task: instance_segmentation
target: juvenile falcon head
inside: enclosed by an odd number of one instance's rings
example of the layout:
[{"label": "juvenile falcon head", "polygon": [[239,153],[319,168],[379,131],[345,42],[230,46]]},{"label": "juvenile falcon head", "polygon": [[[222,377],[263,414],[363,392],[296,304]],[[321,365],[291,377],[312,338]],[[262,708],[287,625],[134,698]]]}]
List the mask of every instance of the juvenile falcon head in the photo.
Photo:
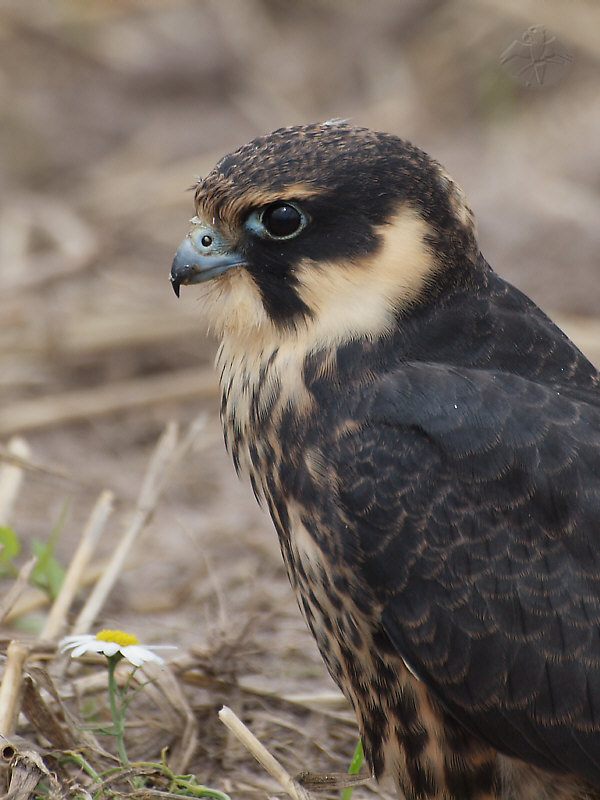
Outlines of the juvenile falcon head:
[{"label": "juvenile falcon head", "polygon": [[439,164],[416,147],[392,135],[334,122],[281,129],[249,143],[221,160],[195,190],[196,215],[193,226],[174,258],[171,279],[177,295],[181,285],[211,281],[205,308],[210,326],[218,333],[234,333],[282,337],[299,335],[309,348],[329,345],[357,335],[376,337],[393,326],[397,314],[435,292],[442,291],[445,281],[466,279],[477,252],[473,218],[461,191]]}]

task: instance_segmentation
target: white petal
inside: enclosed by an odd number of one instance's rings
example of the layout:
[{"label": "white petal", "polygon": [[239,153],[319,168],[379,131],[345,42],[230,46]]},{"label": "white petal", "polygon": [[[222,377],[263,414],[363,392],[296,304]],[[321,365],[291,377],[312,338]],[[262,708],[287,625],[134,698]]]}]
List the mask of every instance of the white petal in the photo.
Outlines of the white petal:
[{"label": "white petal", "polygon": [[147,648],[139,645],[129,645],[122,648],[121,651],[126,659],[135,666],[138,667],[145,662],[151,661],[157,663],[163,664],[163,659],[159,656]]},{"label": "white petal", "polygon": [[86,653],[90,652],[89,643],[84,643],[79,645],[78,645],[72,650],[71,655],[72,658],[77,658]]},{"label": "white petal", "polygon": [[74,647],[83,645],[96,638],[90,634],[84,634],[86,635],[68,636],[60,640],[59,645],[61,652],[64,652],[69,649]]},{"label": "white petal", "polygon": [[120,645],[113,641],[109,641],[99,640],[97,652],[102,653],[108,657],[112,657],[118,652],[123,650]]}]

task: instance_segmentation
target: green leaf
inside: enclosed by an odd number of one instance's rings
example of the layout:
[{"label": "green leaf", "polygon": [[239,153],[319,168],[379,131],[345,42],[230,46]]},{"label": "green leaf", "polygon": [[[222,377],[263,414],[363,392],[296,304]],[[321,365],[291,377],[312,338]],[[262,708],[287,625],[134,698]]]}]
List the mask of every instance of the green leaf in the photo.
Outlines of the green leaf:
[{"label": "green leaf", "polygon": [[26,614],[22,614],[15,618],[11,623],[17,631],[36,637],[40,635],[44,627],[46,615],[42,614],[39,611]]},{"label": "green leaf", "polygon": [[20,543],[16,534],[12,528],[5,526],[0,526],[0,577],[8,575],[14,576],[18,574],[18,570],[14,565],[12,559],[20,552]]},{"label": "green leaf", "polygon": [[[362,741],[359,739],[352,757],[350,765],[348,770],[348,774],[355,774],[359,772],[363,762],[364,758],[362,745]],[[353,792],[353,787],[346,787],[341,793],[341,800],[350,800]]]},{"label": "green leaf", "polygon": [[20,543],[16,534],[12,528],[5,526],[0,526],[0,544],[2,548],[0,552],[0,564],[5,564],[11,561],[20,551]]},{"label": "green leaf", "polygon": [[31,583],[47,592],[54,599],[57,595],[64,578],[65,571],[53,555],[58,538],[64,522],[69,502],[67,499],[63,504],[59,517],[50,534],[48,541],[44,542],[38,539],[33,539],[31,545],[32,553],[36,556],[37,561],[30,578]]},{"label": "green leaf", "polygon": [[30,577],[31,583],[46,591],[53,599],[57,595],[64,578],[65,571],[52,553],[52,542],[44,542],[38,539],[33,539],[31,543],[32,553],[36,556],[37,560]]}]

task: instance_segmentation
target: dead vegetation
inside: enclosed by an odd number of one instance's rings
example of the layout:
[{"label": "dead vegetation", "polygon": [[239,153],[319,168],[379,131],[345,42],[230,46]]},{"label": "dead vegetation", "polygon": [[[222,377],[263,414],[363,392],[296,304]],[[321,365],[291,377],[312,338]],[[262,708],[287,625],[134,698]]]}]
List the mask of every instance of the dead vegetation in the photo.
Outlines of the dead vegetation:
[{"label": "dead vegetation", "polygon": [[[131,686],[125,737],[131,763],[125,763],[115,756],[113,738],[104,731],[110,724],[104,657],[92,657],[79,664],[57,651],[56,639],[63,633],[80,634],[94,629],[94,621],[103,617],[105,605],[173,473],[192,448],[201,444],[206,419],[202,414],[180,435],[174,422],[167,425],[150,458],[137,501],[116,547],[100,568],[90,569],[96,545],[113,513],[113,492],[102,490],[86,522],[58,592],[44,615],[44,624],[38,636],[15,638],[4,643],[5,660],[0,692],[0,756],[4,761],[9,797],[132,797],[207,796],[223,800],[223,789],[205,787],[198,777],[214,771],[214,765],[231,758],[236,749],[230,735],[243,744],[265,769],[265,776],[251,774],[235,786],[239,790],[273,792],[277,785],[295,799],[308,797],[307,791],[251,733],[236,714],[223,703],[234,705],[277,744],[273,749],[292,764],[296,750],[292,737],[304,738],[312,749],[318,746],[301,728],[302,721],[314,716],[320,718],[325,728],[331,727],[330,743],[334,746],[357,737],[354,722],[341,695],[336,692],[312,692],[304,696],[271,691],[245,676],[247,650],[253,649],[250,618],[240,629],[229,628],[204,651],[190,642],[164,667],[145,663],[138,671],[121,661],[115,672],[119,686]],[[49,596],[28,584],[35,559],[27,560],[4,598],[0,622],[22,619],[34,606],[48,606]],[[0,519],[5,520],[28,469],[38,469],[27,461],[23,440],[13,439],[9,444],[0,481]],[[72,606],[78,589],[92,583],[75,615]],[[328,788],[348,783],[329,777]],[[301,781],[311,783],[312,775],[304,774]],[[217,783],[226,785],[231,782],[217,777]],[[217,711],[226,728],[219,727]]]},{"label": "dead vegetation", "polygon": [[[274,533],[245,486],[237,483],[220,441],[211,343],[206,338],[190,291],[177,303],[167,281],[170,259],[193,211],[185,189],[223,153],[267,130],[286,124],[341,116],[412,139],[440,159],[466,190],[479,222],[483,250],[493,266],[551,311],[591,358],[600,363],[598,177],[600,21],[598,6],[586,0],[533,2],[387,0],[334,2],[144,0],[43,3],[32,9],[18,0],[5,0],[0,11],[0,231],[0,525],[13,529],[21,549],[0,576],[3,657],[0,693],[0,754],[9,797],[167,796],[199,793],[197,782],[239,798],[302,791],[267,773],[217,716],[223,705],[230,706],[290,775],[305,772],[303,787],[322,796],[339,796],[339,784],[316,777],[345,771],[358,737],[351,713],[327,676],[288,587]],[[179,645],[165,670],[138,671],[132,681],[152,680],[136,696],[127,714],[126,740],[132,766],[118,766],[113,739],[89,729],[88,723],[106,722],[109,711],[104,660],[75,661],[56,653],[58,637],[103,626],[134,631],[142,641]],[[574,57],[567,75],[551,87],[524,88],[502,70],[498,56],[532,24],[549,26]],[[52,538],[61,576],[60,590],[36,584],[35,542]],[[355,798],[384,792],[372,783],[356,788]],[[81,766],[81,757],[106,781],[101,787]],[[117,669],[120,682],[129,675],[125,662]]]}]

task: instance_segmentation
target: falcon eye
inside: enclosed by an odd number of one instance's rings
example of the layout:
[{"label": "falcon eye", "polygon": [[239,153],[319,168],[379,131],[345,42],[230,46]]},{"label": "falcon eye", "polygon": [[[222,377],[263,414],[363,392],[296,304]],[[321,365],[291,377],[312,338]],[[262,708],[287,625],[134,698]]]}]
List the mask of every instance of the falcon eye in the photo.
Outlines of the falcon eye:
[{"label": "falcon eye", "polygon": [[270,206],[263,212],[262,219],[263,224],[267,232],[272,236],[278,238],[286,238],[291,236],[297,232],[301,225],[302,221],[302,217],[299,211],[292,205],[284,203],[278,203]]},{"label": "falcon eye", "polygon": [[280,240],[289,239],[298,235],[306,226],[308,222],[308,216],[292,202],[282,201],[277,201],[253,211],[246,220],[245,227],[262,238]]}]

